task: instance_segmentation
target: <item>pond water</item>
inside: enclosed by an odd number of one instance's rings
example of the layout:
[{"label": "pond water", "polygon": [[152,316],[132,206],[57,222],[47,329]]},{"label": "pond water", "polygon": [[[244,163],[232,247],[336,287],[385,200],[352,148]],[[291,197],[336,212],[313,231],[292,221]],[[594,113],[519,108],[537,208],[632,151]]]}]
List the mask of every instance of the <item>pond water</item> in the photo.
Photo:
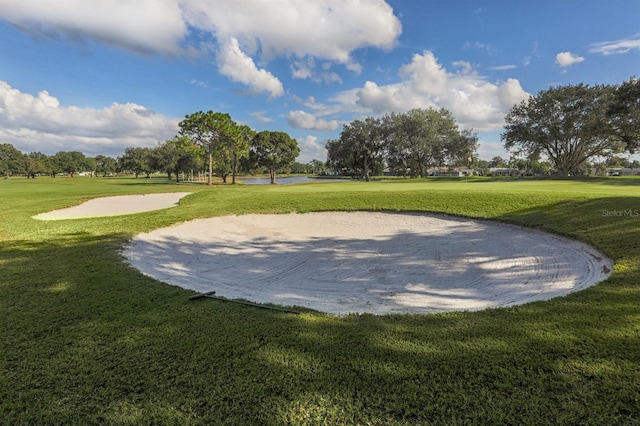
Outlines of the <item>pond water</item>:
[{"label": "pond water", "polygon": [[[276,177],[276,184],[282,185],[309,182],[328,182],[347,181],[342,179],[327,179],[310,177],[302,176],[291,176],[289,177]],[[244,178],[239,178],[243,183],[251,185],[259,185],[270,184],[270,178],[260,178],[242,177]]]}]

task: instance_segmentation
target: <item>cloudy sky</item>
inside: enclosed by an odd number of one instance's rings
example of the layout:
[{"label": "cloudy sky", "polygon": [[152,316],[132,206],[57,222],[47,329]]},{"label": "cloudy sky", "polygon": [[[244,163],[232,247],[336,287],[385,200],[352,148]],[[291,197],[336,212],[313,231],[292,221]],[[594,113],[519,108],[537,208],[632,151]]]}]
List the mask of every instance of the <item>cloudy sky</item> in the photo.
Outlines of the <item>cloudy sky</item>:
[{"label": "cloudy sky", "polygon": [[229,113],[234,120],[258,130],[284,130],[300,142],[300,162],[326,158],[325,141],[338,135],[343,125],[354,119],[417,108],[444,107],[453,113],[461,127],[479,131],[481,159],[505,154],[500,139],[505,114],[512,105],[551,86],[570,84],[616,84],[640,74],[640,0],[541,0],[537,2],[488,0],[115,0],[0,0],[0,143],[10,143],[23,152],[39,151],[47,154],[78,149],[90,157],[99,154],[118,156],[129,146],[153,146],[177,134],[179,121],[186,115],[201,110]]}]

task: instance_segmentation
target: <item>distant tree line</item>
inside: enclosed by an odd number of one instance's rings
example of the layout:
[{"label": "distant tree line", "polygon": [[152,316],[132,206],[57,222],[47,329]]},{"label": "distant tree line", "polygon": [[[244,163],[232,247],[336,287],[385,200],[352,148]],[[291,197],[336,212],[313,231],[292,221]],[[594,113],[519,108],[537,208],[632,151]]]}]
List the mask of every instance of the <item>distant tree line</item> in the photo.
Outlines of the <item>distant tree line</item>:
[{"label": "distant tree line", "polygon": [[370,176],[380,174],[384,171],[394,175],[425,176],[429,167],[454,167],[469,164],[472,159],[477,156],[476,151],[478,143],[477,134],[470,130],[461,130],[452,114],[447,109],[413,109],[404,113],[392,113],[379,118],[368,117],[363,120],[355,120],[344,126],[339,138],[327,141],[327,165],[343,174],[354,176],[369,180]]},{"label": "distant tree line", "polygon": [[[87,158],[83,153],[76,151],[61,151],[51,156],[38,152],[33,152],[25,154],[15,148],[10,144],[0,144],[0,176],[24,175],[34,178],[39,175],[47,175],[54,177],[59,174],[64,173],[73,176],[82,171],[96,171],[101,158],[110,158],[101,156],[94,158]],[[111,159],[115,165],[116,160]]]},{"label": "distant tree line", "polygon": [[[479,160],[473,163],[473,172],[479,175],[486,176],[505,175],[504,170],[508,170],[507,175],[516,176],[538,176],[561,175],[552,162],[548,161],[540,161],[522,157],[512,156],[508,158],[503,158],[499,156],[495,156],[490,160]],[[630,169],[634,175],[640,174],[640,161],[617,155],[614,155],[609,157],[600,159],[600,161],[585,162],[571,173],[574,176],[609,176],[614,169]]]},{"label": "distant tree line", "polygon": [[[126,148],[123,154],[115,158],[103,155],[88,157],[77,151],[60,151],[53,155],[46,155],[39,152],[23,153],[9,144],[0,144],[0,176],[26,176],[31,179],[42,175],[53,177],[63,174],[73,177],[80,173],[89,173],[96,176],[108,176],[132,174],[136,177],[142,176],[149,177],[155,173],[165,173],[169,179],[179,180],[180,175],[193,180],[199,176],[206,179],[207,160],[202,153],[202,149],[183,136],[177,136],[160,144],[154,148],[132,147]],[[326,170],[325,163],[318,160],[314,160],[306,164],[295,162],[281,161],[276,163],[273,169],[278,174],[298,173],[303,174],[318,174]],[[269,165],[260,166],[256,152],[253,158],[248,155],[238,162],[237,172],[250,175],[269,173]],[[229,175],[228,165],[214,157],[213,165],[214,175],[219,176],[225,183]]]},{"label": "distant tree line", "polygon": [[603,174],[606,167],[625,164],[624,155],[633,154],[640,148],[640,80],[632,78],[622,84],[590,86],[584,84],[554,87],[543,91],[513,106],[505,118],[505,130],[500,137],[511,156],[507,161],[497,157],[489,161],[477,160],[478,137],[472,129],[460,129],[452,113],[445,109],[419,109],[356,120],[344,125],[339,137],[326,142],[327,162],[314,160],[308,164],[295,163],[299,151],[297,142],[284,132],[256,131],[234,122],[228,114],[201,111],[187,116],[179,124],[179,134],[153,148],[129,147],[118,159],[102,155],[90,158],[77,151],[62,151],[50,156],[37,152],[24,154],[9,144],[0,144],[0,175],[55,176],[62,173],[72,176],[82,171],[104,176],[127,173],[148,176],[157,172],[165,173],[169,179],[180,176],[205,177],[210,185],[215,174],[226,183],[230,175],[233,184],[238,173],[255,174],[268,173],[273,183],[278,173],[319,173],[329,169],[338,173],[368,180],[371,176],[385,173],[424,178],[429,168],[473,167],[477,173],[488,174],[492,167],[514,168],[525,174],[550,174],[552,170],[561,175]]},{"label": "distant tree line", "polygon": [[234,184],[237,172],[252,174],[268,173],[275,184],[276,173],[303,172],[308,173],[319,172],[317,160],[307,165],[294,162],[299,153],[297,142],[284,132],[263,131],[257,132],[246,126],[236,124],[228,114],[201,111],[187,116],[179,123],[180,133],[173,138],[161,143],[156,148],[134,147],[126,148],[122,156],[115,158],[102,155],[91,158],[78,151],[61,151],[51,156],[36,152],[24,154],[9,144],[0,144],[0,176],[25,175],[34,178],[39,175],[55,176],[62,173],[73,176],[80,172],[88,172],[92,174],[106,176],[131,173],[137,178],[142,175],[149,177],[154,173],[165,173],[169,179],[182,175],[191,178],[206,177],[208,184],[212,184],[212,175],[218,175],[225,184],[230,175]]},{"label": "distant tree line", "polygon": [[504,146],[511,154],[511,159],[490,162],[476,159],[477,135],[472,130],[459,128],[453,115],[446,109],[414,109],[404,113],[392,113],[379,118],[369,117],[346,124],[338,138],[327,141],[327,165],[342,174],[354,176],[368,180],[371,175],[384,172],[396,175],[425,176],[429,168],[452,168],[470,165],[477,174],[491,174],[491,168],[499,167],[512,168],[522,174],[533,175],[558,174],[564,176],[575,175],[604,174],[607,167],[616,162],[620,164],[623,155],[634,154],[640,147],[640,81],[635,77],[621,84],[591,86],[583,84],[554,87],[533,96],[512,107],[505,118],[505,130],[501,136]]}]

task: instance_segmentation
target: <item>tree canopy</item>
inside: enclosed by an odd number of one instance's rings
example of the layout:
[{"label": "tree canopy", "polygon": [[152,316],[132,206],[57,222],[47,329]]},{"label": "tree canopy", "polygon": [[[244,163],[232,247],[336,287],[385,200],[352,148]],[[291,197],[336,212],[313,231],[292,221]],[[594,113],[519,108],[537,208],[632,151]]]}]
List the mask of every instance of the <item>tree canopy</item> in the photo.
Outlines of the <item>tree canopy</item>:
[{"label": "tree canopy", "polygon": [[369,181],[372,168],[381,162],[383,155],[383,136],[381,122],[378,118],[367,117],[365,120],[355,120],[343,126],[339,139],[327,142],[328,158],[328,162],[335,168],[350,170],[360,176]]},{"label": "tree canopy", "polygon": [[44,173],[49,174],[51,173],[51,159],[46,155],[42,153],[38,152],[31,152],[26,156],[27,162],[27,178],[31,177],[35,179],[36,175]]},{"label": "tree canopy", "polygon": [[110,174],[117,173],[117,162],[114,158],[107,156],[101,155],[95,156],[96,166],[95,172],[100,173],[105,177]]},{"label": "tree canopy", "polygon": [[476,147],[473,132],[469,131],[465,133],[460,132],[455,119],[449,111],[443,108],[438,110],[430,108],[428,109],[413,109],[405,113],[393,113],[386,115],[383,119],[386,131],[388,164],[393,169],[400,170],[404,168],[411,170],[413,175],[418,174],[422,177],[426,176],[427,167],[433,166],[459,163],[460,158],[466,158],[474,155]]},{"label": "tree canopy", "polygon": [[87,159],[84,154],[78,151],[60,151],[55,154],[52,159],[52,163],[54,168],[54,173],[57,171],[61,171],[67,173],[72,177],[78,172],[88,169]]},{"label": "tree canopy", "polygon": [[454,166],[467,164],[467,159],[476,155],[477,143],[477,135],[471,130],[460,130],[452,114],[446,109],[431,109],[413,109],[404,113],[393,113],[385,115],[382,119],[369,117],[364,120],[356,120],[344,126],[339,138],[330,140],[326,144],[328,165],[344,173],[348,173],[369,180],[371,171],[382,171],[385,164],[395,174],[405,175],[409,173],[413,176],[425,177],[428,167],[437,166]]},{"label": "tree canopy", "polygon": [[276,180],[275,176],[278,169],[291,166],[294,162],[300,151],[296,140],[291,138],[287,133],[283,132],[261,131],[252,138],[251,143],[249,157],[251,163],[268,169],[270,176],[271,184],[275,184]]},{"label": "tree canopy", "polygon": [[189,139],[184,136],[177,136],[162,143],[154,149],[151,155],[155,170],[165,172],[170,180],[175,173],[176,182],[178,182],[180,173],[186,173],[198,166],[198,156],[200,155],[199,148],[192,143]]},{"label": "tree canopy", "polygon": [[0,144],[0,175],[8,176],[25,172],[27,168],[27,162],[22,153],[10,144]]},{"label": "tree canopy", "polygon": [[130,147],[125,149],[123,156],[117,158],[118,166],[120,171],[128,171],[133,172],[136,178],[143,173],[149,177],[155,170],[151,155],[152,152],[150,148],[134,147]]},{"label": "tree canopy", "polygon": [[206,150],[208,157],[208,166],[209,170],[207,184],[212,186],[212,182],[214,154],[217,152],[224,152],[224,142],[231,138],[237,137],[233,134],[237,131],[237,127],[231,118],[229,114],[211,111],[205,112],[200,111],[193,114],[188,115],[179,124],[180,134],[189,138],[192,142]]},{"label": "tree canopy", "polygon": [[580,168],[591,158],[597,156],[607,157],[623,151],[625,147],[620,137],[616,135],[613,124],[611,107],[614,103],[614,92],[610,86],[592,86],[580,84],[550,88],[543,91],[512,107],[505,119],[505,130],[501,135],[505,148],[519,154],[523,154],[530,159],[538,159],[543,153],[551,160],[561,175],[567,176]]},{"label": "tree canopy", "polygon": [[620,139],[624,143],[626,150],[634,154],[640,146],[640,80],[636,78],[631,79],[616,87],[614,93],[612,101],[607,112],[607,116],[611,121],[611,125],[612,133]]}]

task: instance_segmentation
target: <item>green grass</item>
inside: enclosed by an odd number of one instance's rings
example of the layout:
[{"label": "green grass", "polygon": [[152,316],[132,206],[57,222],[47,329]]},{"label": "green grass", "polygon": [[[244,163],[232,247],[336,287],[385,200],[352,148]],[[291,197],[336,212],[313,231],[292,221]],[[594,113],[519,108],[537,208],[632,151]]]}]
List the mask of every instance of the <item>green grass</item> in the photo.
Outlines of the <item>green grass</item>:
[{"label": "green grass", "polygon": [[[532,424],[640,424],[640,217],[623,213],[640,210],[640,179],[569,180],[439,179],[325,183],[284,186],[216,186],[166,184],[164,179],[0,179],[0,424]],[[353,210],[430,211],[516,223],[574,237],[594,245],[617,262],[613,275],[603,283],[567,297],[510,308],[469,313],[393,316],[354,315],[335,317],[313,312],[293,315],[210,300],[187,301],[192,292],[151,280],[123,263],[118,250],[136,233],[196,218],[253,212],[305,212],[323,210]],[[36,221],[30,216],[100,196],[170,191],[194,191],[177,208],[120,217],[62,221]]]}]

